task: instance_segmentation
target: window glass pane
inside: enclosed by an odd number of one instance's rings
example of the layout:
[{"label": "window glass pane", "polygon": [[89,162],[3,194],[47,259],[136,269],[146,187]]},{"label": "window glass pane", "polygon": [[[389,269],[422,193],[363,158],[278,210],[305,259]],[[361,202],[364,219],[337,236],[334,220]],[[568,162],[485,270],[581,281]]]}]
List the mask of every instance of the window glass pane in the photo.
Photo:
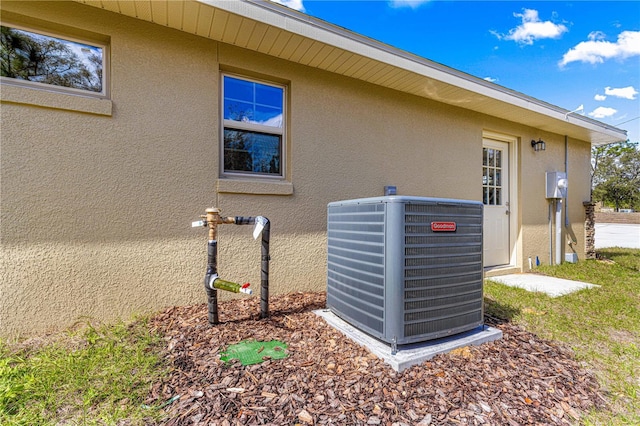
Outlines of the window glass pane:
[{"label": "window glass pane", "polygon": [[103,48],[23,30],[1,26],[1,34],[0,55],[2,59],[1,76],[22,80],[101,93],[103,92]]},{"label": "window glass pane", "polygon": [[282,108],[282,98],[283,94],[281,88],[260,84],[256,84],[256,103],[264,105],[278,108]]},{"label": "window glass pane", "polygon": [[491,166],[495,166],[495,150],[493,149],[489,149],[488,152],[488,165]]},{"label": "window glass pane", "polygon": [[497,149],[495,153],[496,163],[496,167],[501,167],[501,157],[502,151],[498,150]]},{"label": "window glass pane", "polygon": [[249,103],[253,103],[253,82],[243,80],[231,77],[225,76],[224,81],[224,89],[225,99],[244,101]]},{"label": "window glass pane", "polygon": [[501,205],[501,190],[500,188],[496,188],[496,195],[495,204],[497,205]]},{"label": "window glass pane", "polygon": [[225,99],[224,104],[224,119],[236,121],[248,122],[252,121],[253,115],[253,105],[249,103],[239,101],[231,99]]},{"label": "window glass pane", "polygon": [[491,205],[495,205],[495,189],[493,188],[488,188],[489,194],[489,200],[488,204]]},{"label": "window glass pane", "polygon": [[282,126],[282,108],[274,108],[260,105],[256,105],[255,121],[257,124],[268,125],[266,126],[281,128]]},{"label": "window glass pane", "polygon": [[224,76],[224,99],[223,103],[224,113],[223,119],[246,122],[273,127],[282,128],[283,122],[282,118],[283,110],[283,88],[235,78],[228,76]]},{"label": "window glass pane", "polygon": [[482,185],[486,186],[487,184],[488,186],[488,171],[487,167],[483,167]]},{"label": "window glass pane", "polygon": [[498,168],[495,172],[495,185],[499,187],[500,185],[501,187],[501,170],[499,169]]},{"label": "window glass pane", "polygon": [[488,165],[488,150],[487,148],[483,148],[483,165],[486,166]]},{"label": "window glass pane", "polygon": [[281,161],[280,157],[281,145],[281,140],[280,136],[261,133],[237,130],[225,129],[224,134],[224,172],[246,172],[264,174],[277,175],[281,175]]},{"label": "window glass pane", "polygon": [[494,177],[495,170],[494,169],[490,169],[489,172],[489,176],[488,185],[493,185],[495,184]]},{"label": "window glass pane", "polygon": [[485,187],[484,189],[483,187],[483,202],[486,206],[488,203],[488,198],[489,188]]}]

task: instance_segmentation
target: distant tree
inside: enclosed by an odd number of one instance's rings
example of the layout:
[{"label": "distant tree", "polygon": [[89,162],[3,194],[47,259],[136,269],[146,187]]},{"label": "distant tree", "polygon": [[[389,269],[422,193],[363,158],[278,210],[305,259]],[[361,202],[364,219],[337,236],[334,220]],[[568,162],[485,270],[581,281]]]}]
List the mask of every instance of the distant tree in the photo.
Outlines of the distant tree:
[{"label": "distant tree", "polygon": [[621,208],[632,208],[636,210],[640,209],[640,148],[638,143],[627,142],[600,146],[592,148],[592,173],[591,177],[592,189],[592,199],[614,207],[617,211]]},{"label": "distant tree", "polygon": [[227,171],[253,171],[253,158],[251,150],[251,142],[247,132],[225,129],[224,136],[224,169]]},{"label": "distant tree", "polygon": [[14,29],[9,27],[1,26],[0,62],[1,76],[31,81],[98,92],[102,91],[102,59],[94,53],[89,54],[88,61],[95,70],[91,70],[70,47],[73,43],[54,38]]}]

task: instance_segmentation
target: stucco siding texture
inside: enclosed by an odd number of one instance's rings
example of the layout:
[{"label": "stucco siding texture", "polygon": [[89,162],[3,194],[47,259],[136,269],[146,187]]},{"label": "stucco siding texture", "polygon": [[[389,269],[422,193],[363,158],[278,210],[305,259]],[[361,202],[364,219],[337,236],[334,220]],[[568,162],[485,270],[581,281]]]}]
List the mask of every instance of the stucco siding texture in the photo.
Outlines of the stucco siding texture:
[{"label": "stucco siding texture", "polygon": [[[384,185],[396,185],[401,195],[481,200],[482,131],[486,129],[516,136],[518,153],[518,265],[532,254],[547,251],[546,223],[548,204],[544,197],[544,171],[564,169],[564,138],[469,111],[350,79],[83,5],[58,2],[2,2],[2,9],[109,37],[112,115],[100,115],[2,101],[1,193],[0,336],[10,338],[61,328],[87,317],[107,321],[174,305],[206,302],[202,281],[206,264],[206,230],[189,227],[209,207],[220,207],[223,216],[267,216],[271,221],[271,293],[326,289],[326,204],[331,201],[382,195]],[[230,72],[287,84],[286,179],[293,191],[246,191],[247,186],[269,184],[220,178],[219,164],[219,98],[220,72]],[[260,242],[252,239],[250,226],[221,225],[218,229],[218,267],[222,279],[253,283],[259,296]],[[569,162],[571,228],[581,246],[582,202],[589,197],[582,181],[588,162],[589,144],[570,140],[570,150],[579,154]],[[528,141],[541,136],[547,143],[547,151],[533,154]],[[221,300],[233,295],[220,291]]]}]

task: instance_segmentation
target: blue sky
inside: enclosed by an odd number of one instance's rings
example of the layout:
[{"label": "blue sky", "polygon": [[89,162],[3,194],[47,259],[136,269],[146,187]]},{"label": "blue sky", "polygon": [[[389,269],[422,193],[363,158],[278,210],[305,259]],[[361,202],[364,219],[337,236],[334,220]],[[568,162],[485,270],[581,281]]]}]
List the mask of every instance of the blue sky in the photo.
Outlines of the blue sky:
[{"label": "blue sky", "polygon": [[321,19],[401,49],[569,110],[584,106],[582,114],[628,131],[631,142],[640,142],[640,1],[522,1],[346,0],[272,0]]}]

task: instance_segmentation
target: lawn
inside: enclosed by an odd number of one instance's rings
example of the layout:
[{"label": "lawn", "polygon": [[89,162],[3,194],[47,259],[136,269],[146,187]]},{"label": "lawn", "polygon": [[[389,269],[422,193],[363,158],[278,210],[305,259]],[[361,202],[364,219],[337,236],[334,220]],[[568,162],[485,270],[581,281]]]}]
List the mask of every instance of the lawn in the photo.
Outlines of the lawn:
[{"label": "lawn", "polygon": [[[150,332],[144,319],[132,323],[97,326],[90,325],[54,336],[45,336],[10,345],[0,342],[0,425],[60,424],[151,424],[161,420],[162,408],[144,405],[152,385],[169,373],[163,357],[163,338]],[[537,269],[540,273],[598,284],[601,288],[586,290],[557,298],[508,287],[488,281],[485,287],[486,314],[509,320],[544,338],[563,342],[573,349],[576,357],[586,368],[594,371],[611,404],[606,411],[592,411],[581,420],[581,424],[640,424],[640,250],[622,249],[607,249],[599,253],[605,260],[581,262]]]},{"label": "lawn", "polygon": [[161,413],[156,407],[146,407],[141,404],[147,396],[152,382],[159,379],[166,370],[162,363],[160,337],[149,333],[146,321],[141,320],[128,324],[120,323],[95,327],[90,324],[53,336],[42,336],[9,346],[0,342],[0,425],[56,425],[60,424],[83,425],[121,424],[121,419],[127,419],[129,424],[149,424],[158,419]]},{"label": "lawn", "polygon": [[584,420],[584,424],[640,424],[640,250],[626,249],[603,249],[599,253],[603,260],[568,263],[553,267],[545,266],[538,269],[540,273],[557,277],[582,281],[600,285],[597,289],[585,290],[557,298],[551,298],[541,293],[533,293],[487,281],[485,288],[487,313],[500,317],[506,317],[541,337],[566,343],[572,348],[578,360],[595,372],[611,403],[610,412],[593,412]]}]

